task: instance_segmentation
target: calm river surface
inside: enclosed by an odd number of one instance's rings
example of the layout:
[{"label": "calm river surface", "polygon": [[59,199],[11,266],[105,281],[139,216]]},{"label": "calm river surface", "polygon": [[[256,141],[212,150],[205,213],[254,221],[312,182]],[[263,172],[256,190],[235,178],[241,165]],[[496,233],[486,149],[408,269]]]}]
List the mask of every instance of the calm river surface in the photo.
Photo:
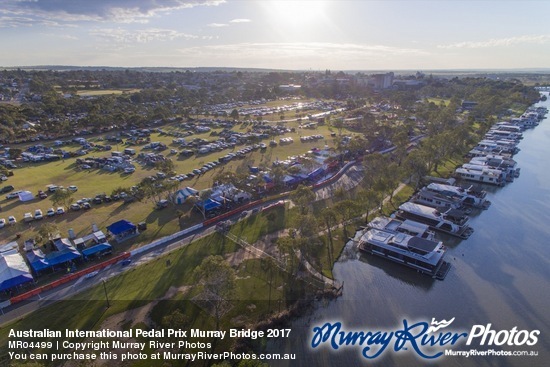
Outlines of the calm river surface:
[{"label": "calm river surface", "polygon": [[[484,366],[550,366],[550,114],[536,128],[523,132],[524,138],[519,145],[521,151],[514,157],[521,169],[521,176],[503,188],[486,187],[492,205],[488,210],[475,213],[469,223],[476,230],[469,239],[461,241],[450,237],[441,237],[448,248],[446,258],[453,266],[444,281],[438,281],[386,260],[358,253],[349,243],[334,269],[336,279],[344,284],[344,294],[336,300],[319,304],[314,312],[295,321],[292,325],[291,338],[279,341],[268,349],[274,352],[297,354],[297,360],[290,363],[272,363],[277,366]],[[511,351],[538,350],[538,357],[523,357],[443,356],[431,362],[420,358],[412,350],[393,352],[393,344],[379,357],[373,360],[362,358],[360,347],[345,347],[335,351],[326,347],[311,350],[312,328],[328,322],[341,321],[345,330],[361,331],[396,330],[403,329],[403,319],[413,322],[449,319],[455,318],[448,331],[463,331],[469,333],[473,325],[484,325],[491,323],[491,330],[540,330],[537,344],[532,347],[506,346],[465,346],[464,340],[456,344],[455,350],[468,350],[473,347],[483,352],[490,349]],[[550,108],[550,100],[537,104]]]}]

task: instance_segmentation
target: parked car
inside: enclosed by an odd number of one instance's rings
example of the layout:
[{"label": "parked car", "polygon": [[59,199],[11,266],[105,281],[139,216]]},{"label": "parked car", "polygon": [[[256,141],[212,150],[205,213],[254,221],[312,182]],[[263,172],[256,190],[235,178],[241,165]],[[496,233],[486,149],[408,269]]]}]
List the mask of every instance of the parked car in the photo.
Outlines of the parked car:
[{"label": "parked car", "polygon": [[14,186],[10,185],[6,185],[8,186],[5,186],[1,189],[0,190],[1,193],[6,193],[14,190]]},{"label": "parked car", "polygon": [[22,190],[20,190],[11,192],[7,195],[6,194],[6,199],[12,199],[18,197],[21,192],[22,194]]},{"label": "parked car", "polygon": [[70,191],[74,192],[78,191],[78,187],[74,185],[71,185],[70,187],[69,185],[67,189]]},{"label": "parked car", "polygon": [[34,219],[37,220],[43,219],[43,214],[41,210],[40,209],[36,209],[34,215]]},{"label": "parked car", "polygon": [[86,209],[84,210],[91,209],[91,204],[88,202],[84,202],[81,206],[81,208]]},{"label": "parked car", "polygon": [[61,215],[65,213],[65,211],[63,207],[58,207],[56,210],[56,214],[59,215]]},{"label": "parked car", "polygon": [[74,203],[70,205],[70,209],[74,211],[77,211],[81,209],[81,206],[78,204]]},{"label": "parked car", "polygon": [[47,214],[45,214],[49,217],[51,217],[55,215],[56,213],[54,209],[53,208],[49,208],[47,211]]},{"label": "parked car", "polygon": [[17,221],[15,217],[13,216],[9,216],[8,219],[8,223],[11,225],[13,225],[17,223]]},{"label": "parked car", "polygon": [[0,228],[1,228],[5,227],[6,221],[4,218],[0,218]]},{"label": "parked car", "polygon": [[29,222],[34,220],[34,219],[33,215],[29,212],[25,213],[23,218],[24,220],[24,222]]},{"label": "parked car", "polygon": [[168,200],[163,199],[163,200],[158,201],[156,205],[157,209],[159,209],[166,208],[168,205]]},{"label": "parked car", "polygon": [[45,191],[39,190],[38,193],[38,197],[42,199],[44,199],[48,197],[47,193],[43,192]]}]

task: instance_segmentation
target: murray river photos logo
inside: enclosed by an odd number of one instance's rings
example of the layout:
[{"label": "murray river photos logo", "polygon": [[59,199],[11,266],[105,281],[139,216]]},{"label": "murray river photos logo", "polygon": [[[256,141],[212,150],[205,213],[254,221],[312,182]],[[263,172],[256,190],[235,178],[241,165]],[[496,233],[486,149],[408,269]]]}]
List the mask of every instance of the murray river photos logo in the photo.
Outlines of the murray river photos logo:
[{"label": "murray river photos logo", "polygon": [[518,330],[516,326],[510,330],[492,330],[491,324],[481,325],[474,325],[469,332],[461,331],[455,331],[447,329],[453,322],[455,318],[448,320],[437,321],[433,318],[431,324],[425,321],[410,323],[405,319],[401,328],[395,330],[365,331],[346,331],[340,322],[328,322],[321,326],[314,327],[311,343],[313,349],[326,345],[335,350],[347,347],[359,347],[363,357],[369,359],[375,359],[387,351],[401,352],[406,351],[415,353],[420,357],[427,359],[436,359],[445,354],[445,350],[456,345],[463,343],[467,346],[475,345],[486,346],[534,346],[538,341],[539,330]]}]

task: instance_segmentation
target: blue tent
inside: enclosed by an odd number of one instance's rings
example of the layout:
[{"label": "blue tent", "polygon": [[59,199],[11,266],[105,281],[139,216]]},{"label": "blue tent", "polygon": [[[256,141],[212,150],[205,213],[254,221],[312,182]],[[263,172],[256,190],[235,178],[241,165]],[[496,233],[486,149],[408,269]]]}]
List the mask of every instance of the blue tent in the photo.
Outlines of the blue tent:
[{"label": "blue tent", "polygon": [[182,204],[190,197],[195,196],[198,194],[198,190],[196,190],[190,187],[186,187],[186,188],[180,190],[176,192],[173,199],[176,204]]},{"label": "blue tent", "polygon": [[114,223],[107,227],[108,231],[112,234],[117,242],[121,242],[135,235],[139,234],[138,230],[136,225],[126,220],[121,220]]},{"label": "blue tent", "polygon": [[82,254],[86,257],[88,257],[95,254],[105,252],[111,252],[112,250],[112,246],[108,243],[102,243],[98,244],[82,250]]},{"label": "blue tent", "polygon": [[107,227],[107,230],[113,234],[115,236],[128,231],[132,231],[136,229],[138,227],[132,223],[126,220],[121,220],[114,223]]},{"label": "blue tent", "polygon": [[75,260],[80,259],[82,256],[75,247],[66,240],[56,240],[54,243],[58,251],[54,251],[46,255],[39,249],[35,249],[28,252],[26,255],[32,269],[36,274],[43,270]]},{"label": "blue tent", "polygon": [[201,202],[197,202],[195,205],[202,211],[203,209],[205,212],[219,208],[223,205],[222,204],[215,200],[211,199],[207,199]]},{"label": "blue tent", "polygon": [[1,253],[0,254],[0,291],[3,291],[34,280],[26,263],[21,255],[17,250],[13,250]]}]

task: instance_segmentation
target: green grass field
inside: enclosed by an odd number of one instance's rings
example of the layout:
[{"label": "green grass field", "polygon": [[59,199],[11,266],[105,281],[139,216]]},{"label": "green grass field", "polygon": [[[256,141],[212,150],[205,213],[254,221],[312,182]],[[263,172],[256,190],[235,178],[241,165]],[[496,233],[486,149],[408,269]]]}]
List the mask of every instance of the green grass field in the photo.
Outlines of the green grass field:
[{"label": "green grass field", "polygon": [[[92,209],[87,211],[68,212],[64,215],[29,223],[23,223],[23,214],[29,212],[33,214],[36,209],[41,209],[45,216],[47,210],[53,206],[49,199],[37,199],[23,203],[16,199],[6,199],[4,193],[0,198],[0,218],[8,218],[11,214],[18,220],[17,224],[0,229],[2,242],[8,242],[15,239],[17,234],[23,240],[35,237],[41,224],[48,221],[53,222],[59,227],[62,236],[66,236],[69,229],[73,229],[77,235],[84,235],[90,232],[92,223],[102,229],[119,219],[126,219],[135,223],[144,222],[148,223],[148,229],[137,237],[122,244],[116,249],[124,250],[175,232],[200,221],[202,217],[191,210],[191,205],[171,206],[163,210],[154,210],[154,204],[149,200],[127,204],[115,202],[92,205]],[[65,186],[76,185],[79,189],[73,196],[75,201],[85,197],[89,198],[101,193],[109,194],[117,187],[130,187],[137,184],[145,177],[156,174],[156,170],[136,164],[136,172],[130,175],[109,172],[96,169],[88,170],[78,170],[74,158],[46,163],[16,163],[21,167],[14,170],[14,174],[4,185],[13,185],[16,190],[27,190],[35,194],[40,190],[46,190],[46,185],[53,184]],[[213,177],[220,171],[246,172],[249,166],[265,165],[270,168],[272,162],[305,153],[314,147],[334,146],[334,139],[330,137],[330,127],[320,126],[315,129],[299,129],[299,122],[289,122],[286,126],[296,128],[296,132],[285,134],[294,138],[294,143],[282,146],[269,147],[264,151],[253,151],[243,159],[232,161],[225,165],[219,166],[203,175],[179,183],[183,187],[190,186],[199,190],[211,187],[213,183]],[[176,154],[171,155],[167,149],[163,153],[173,160],[177,174],[184,174],[201,167],[207,162],[214,161],[232,151],[226,149],[220,152],[184,158]],[[179,149],[172,142],[173,137],[165,134],[153,133],[150,141],[158,141],[166,144],[170,148]],[[300,143],[300,135],[322,134],[326,139],[315,142]],[[174,132],[182,131],[177,124],[162,127],[165,132]],[[112,155],[109,151],[90,153],[86,156],[99,157]],[[216,138],[209,133],[190,136],[212,140]],[[99,140],[103,136],[92,136],[89,141],[97,143],[107,143]],[[122,144],[113,144],[113,150],[122,150],[127,146]],[[235,131],[247,131],[249,126],[237,125]],[[186,212],[180,221],[177,217],[176,210]],[[75,150],[80,147],[76,144],[63,148],[67,150]],[[142,146],[132,146],[138,153],[142,151]],[[22,149],[26,149],[27,145],[17,146]],[[239,150],[242,146],[238,146],[233,150]]]}]

